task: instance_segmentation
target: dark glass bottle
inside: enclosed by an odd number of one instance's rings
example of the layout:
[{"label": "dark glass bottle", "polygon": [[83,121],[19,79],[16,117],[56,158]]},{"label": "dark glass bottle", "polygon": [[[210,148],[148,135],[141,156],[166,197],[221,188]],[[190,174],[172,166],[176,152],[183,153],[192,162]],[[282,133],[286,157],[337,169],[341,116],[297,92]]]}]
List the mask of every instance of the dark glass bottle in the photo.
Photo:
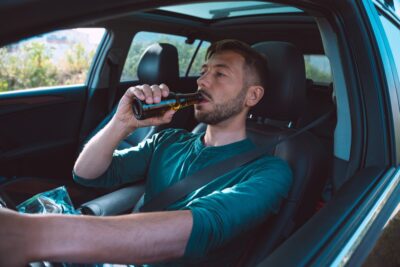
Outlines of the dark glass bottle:
[{"label": "dark glass bottle", "polygon": [[183,94],[170,92],[167,98],[162,98],[161,102],[152,104],[148,104],[144,101],[138,100],[140,99],[135,98],[133,105],[133,112],[137,120],[141,120],[146,119],[152,117],[161,116],[167,111],[172,109],[177,110],[199,103],[203,98],[200,93],[195,93]]}]

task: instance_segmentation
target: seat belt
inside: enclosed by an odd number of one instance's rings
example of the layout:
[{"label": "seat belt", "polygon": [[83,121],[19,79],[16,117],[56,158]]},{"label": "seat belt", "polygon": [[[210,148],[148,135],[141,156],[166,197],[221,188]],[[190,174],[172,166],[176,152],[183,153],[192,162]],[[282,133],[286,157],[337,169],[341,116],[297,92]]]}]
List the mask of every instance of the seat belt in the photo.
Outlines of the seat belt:
[{"label": "seat belt", "polygon": [[221,162],[209,166],[196,172],[195,173],[184,178],[167,188],[155,196],[143,205],[138,211],[142,212],[161,211],[166,209],[171,204],[212,181],[216,178],[237,168],[260,158],[268,153],[269,149],[277,145],[282,142],[287,141],[318,125],[330,117],[334,113],[334,108],[314,121],[290,135],[264,148],[257,148],[247,152],[246,153],[233,156]]},{"label": "seat belt", "polygon": [[119,65],[120,51],[118,50],[111,50],[107,58],[107,63],[109,67],[109,85],[108,92],[107,109],[108,113],[111,112],[114,105],[119,79],[118,72],[119,74]]}]

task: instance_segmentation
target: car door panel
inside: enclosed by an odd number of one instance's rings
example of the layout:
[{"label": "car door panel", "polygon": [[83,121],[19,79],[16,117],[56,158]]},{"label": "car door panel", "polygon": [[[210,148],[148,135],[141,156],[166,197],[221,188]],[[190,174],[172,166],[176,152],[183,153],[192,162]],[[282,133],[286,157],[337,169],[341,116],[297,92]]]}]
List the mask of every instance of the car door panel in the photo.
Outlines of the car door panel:
[{"label": "car door panel", "polygon": [[[340,256],[340,252],[344,249],[344,245],[354,232],[354,228],[357,228],[365,217],[365,211],[370,209],[366,206],[374,204],[365,199],[378,197],[384,189],[384,185],[389,181],[393,179],[398,179],[398,175],[394,168],[387,169],[378,167],[368,167],[360,171],[346,183],[343,186],[329,203],[296,232],[280,247],[276,250],[265,260],[257,266],[328,266]],[[288,253],[289,250],[291,257],[284,257],[283,255]],[[343,261],[349,258],[342,257]]]},{"label": "car door panel", "polygon": [[58,179],[66,178],[70,175],[72,162],[74,160],[80,123],[83,110],[86,90],[84,86],[66,87],[29,90],[0,94],[0,175],[4,177],[34,176]]}]

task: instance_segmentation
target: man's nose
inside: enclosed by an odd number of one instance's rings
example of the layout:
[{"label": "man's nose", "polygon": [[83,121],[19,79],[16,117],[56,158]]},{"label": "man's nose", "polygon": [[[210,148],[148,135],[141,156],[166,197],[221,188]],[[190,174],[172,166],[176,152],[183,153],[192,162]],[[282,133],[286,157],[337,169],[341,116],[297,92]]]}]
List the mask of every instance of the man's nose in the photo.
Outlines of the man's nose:
[{"label": "man's nose", "polygon": [[198,87],[203,88],[208,88],[209,82],[210,84],[208,72],[206,72],[204,73],[197,79],[197,83]]}]

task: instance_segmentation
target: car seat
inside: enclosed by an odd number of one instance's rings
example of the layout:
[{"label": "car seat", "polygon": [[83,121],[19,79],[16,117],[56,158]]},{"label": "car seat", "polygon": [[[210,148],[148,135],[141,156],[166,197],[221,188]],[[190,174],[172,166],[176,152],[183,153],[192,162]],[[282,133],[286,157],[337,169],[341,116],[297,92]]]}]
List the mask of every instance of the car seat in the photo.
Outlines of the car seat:
[{"label": "car seat", "polygon": [[[279,213],[258,229],[254,246],[246,260],[248,266],[252,266],[267,255],[295,230],[314,214],[316,205],[319,200],[321,192],[326,180],[325,173],[328,155],[319,139],[309,132],[304,132],[296,137],[280,143],[271,149],[270,153],[287,161],[293,171],[293,183],[287,199],[283,203]],[[290,128],[301,116],[306,108],[306,84],[304,58],[298,49],[292,44],[284,42],[263,42],[252,46],[258,51],[266,56],[269,68],[269,86],[263,99],[251,112],[255,120],[248,122],[248,134],[251,139],[260,146],[267,146],[291,135],[298,130]],[[283,121],[289,122],[285,128],[268,122]]]},{"label": "car seat", "polygon": [[[256,44],[252,47],[265,56],[267,60],[269,69],[268,78],[268,86],[262,99],[251,111],[247,124],[247,136],[259,147],[264,147],[269,150],[269,154],[280,158],[289,163],[293,173],[293,183],[291,189],[278,214],[269,219],[262,225],[248,233],[256,237],[252,246],[248,247],[248,253],[237,266],[253,266],[269,254],[296,229],[314,214],[316,205],[320,198],[321,192],[326,181],[325,173],[328,155],[319,139],[308,131],[275,145],[278,141],[287,138],[299,130],[291,127],[300,120],[306,108],[306,83],[304,59],[299,50],[292,44],[285,42],[270,41]],[[206,125],[200,123],[193,132],[199,132],[206,130]]]}]

